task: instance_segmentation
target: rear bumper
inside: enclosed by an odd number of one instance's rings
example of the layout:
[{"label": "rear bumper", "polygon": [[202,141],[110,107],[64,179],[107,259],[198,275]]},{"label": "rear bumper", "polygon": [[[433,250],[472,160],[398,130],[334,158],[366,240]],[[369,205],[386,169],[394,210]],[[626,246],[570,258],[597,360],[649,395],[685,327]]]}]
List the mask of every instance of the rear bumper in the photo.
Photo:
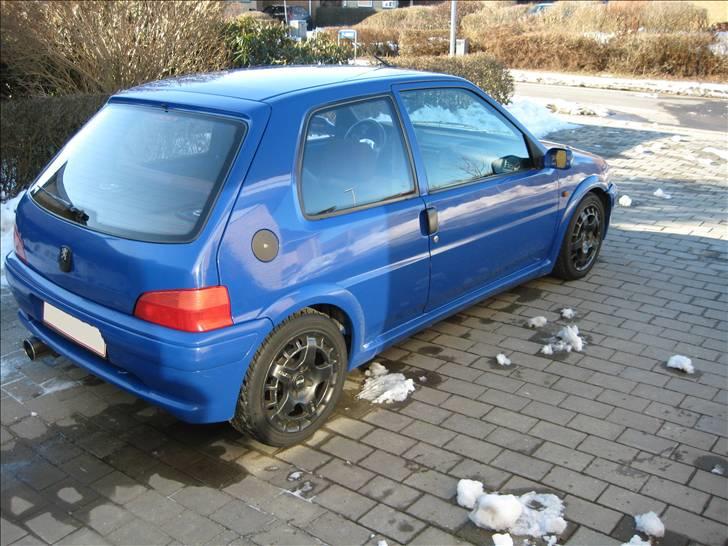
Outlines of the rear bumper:
[{"label": "rear bumper", "polygon": [[[50,282],[20,261],[12,252],[6,259],[6,278],[19,307],[19,318],[26,328],[55,351],[97,376],[165,409],[184,421],[198,423],[226,421],[233,416],[242,379],[259,344],[272,329],[271,321],[264,319],[237,324],[228,328],[202,333],[186,333],[158,326],[100,305],[78,296]],[[45,301],[99,329],[107,345],[107,358],[102,358],[47,327],[42,321],[42,306]]]}]

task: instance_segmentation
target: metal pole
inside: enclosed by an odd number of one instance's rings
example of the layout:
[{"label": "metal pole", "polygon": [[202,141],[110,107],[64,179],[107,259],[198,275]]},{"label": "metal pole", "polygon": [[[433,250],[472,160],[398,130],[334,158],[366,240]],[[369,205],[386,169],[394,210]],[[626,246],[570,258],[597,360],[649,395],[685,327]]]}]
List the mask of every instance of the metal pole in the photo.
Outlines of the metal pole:
[{"label": "metal pole", "polygon": [[287,7],[287,1],[285,0],[283,0],[284,12],[284,19],[287,27],[289,24]]},{"label": "metal pole", "polygon": [[451,9],[450,32],[450,45],[449,56],[455,56],[456,48],[456,37],[457,15],[457,0],[451,0]]}]

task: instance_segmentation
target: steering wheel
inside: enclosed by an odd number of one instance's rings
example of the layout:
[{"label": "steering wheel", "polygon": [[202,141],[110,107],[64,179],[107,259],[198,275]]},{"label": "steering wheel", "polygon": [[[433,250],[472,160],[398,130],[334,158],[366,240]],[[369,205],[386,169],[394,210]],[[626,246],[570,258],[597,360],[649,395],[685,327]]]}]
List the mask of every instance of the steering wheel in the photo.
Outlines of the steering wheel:
[{"label": "steering wheel", "polygon": [[371,142],[371,146],[374,151],[379,152],[385,146],[387,138],[386,131],[383,125],[372,118],[368,118],[359,121],[353,124],[347,131],[344,138],[347,140],[351,140],[356,142],[367,141]]}]

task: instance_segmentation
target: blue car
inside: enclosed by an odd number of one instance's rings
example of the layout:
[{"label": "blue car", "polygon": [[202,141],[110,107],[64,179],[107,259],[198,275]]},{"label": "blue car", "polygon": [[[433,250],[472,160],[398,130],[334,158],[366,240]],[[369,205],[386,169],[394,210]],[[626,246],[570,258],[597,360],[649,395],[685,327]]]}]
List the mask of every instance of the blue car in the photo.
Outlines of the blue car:
[{"label": "blue car", "polygon": [[381,67],[282,67],[228,72],[154,82],[115,95],[50,162],[17,206],[15,248],[6,258],[6,278],[18,303],[20,319],[32,335],[23,343],[31,359],[49,350],[66,357],[96,375],[192,423],[230,421],[234,427],[276,447],[295,444],[313,433],[330,415],[342,391],[347,371],[366,363],[385,348],[482,299],[550,272],[565,279],[579,279],[595,266],[617,193],[603,159],[538,140],[502,107],[472,83],[458,77]]}]

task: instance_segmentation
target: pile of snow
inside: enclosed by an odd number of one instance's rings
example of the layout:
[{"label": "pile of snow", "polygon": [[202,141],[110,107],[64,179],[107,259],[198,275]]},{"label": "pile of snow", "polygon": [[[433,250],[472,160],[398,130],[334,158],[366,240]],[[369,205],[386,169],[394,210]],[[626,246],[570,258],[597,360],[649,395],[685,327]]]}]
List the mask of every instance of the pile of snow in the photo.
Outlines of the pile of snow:
[{"label": "pile of snow", "polygon": [[724,467],[723,466],[719,464],[715,464],[713,468],[711,469],[711,473],[718,475],[724,475],[725,471]]},{"label": "pile of snow", "polygon": [[632,199],[626,194],[619,197],[618,204],[622,207],[631,207],[632,201]]},{"label": "pile of snow", "polygon": [[651,546],[651,542],[643,540],[639,535],[633,535],[633,536],[628,543],[624,543],[620,546]]},{"label": "pile of snow", "polygon": [[497,363],[501,366],[510,366],[511,364],[511,360],[504,354],[503,353],[499,353],[496,357]]},{"label": "pile of snow", "polygon": [[513,546],[514,544],[512,537],[507,532],[502,534],[493,534],[492,537],[494,546]]},{"label": "pile of snow", "polygon": [[287,476],[287,481],[299,481],[301,480],[303,476],[303,472],[301,471],[295,471],[291,473]]},{"label": "pile of snow", "polygon": [[676,142],[681,142],[682,140],[682,136],[680,135],[674,134],[670,139],[671,141]]},{"label": "pile of snow", "polygon": [[400,373],[388,373],[387,368],[375,361],[370,367],[365,374],[368,376],[361,391],[356,398],[367,400],[376,404],[396,402],[404,401],[415,388],[414,383],[412,379],[406,379],[404,375]]},{"label": "pile of snow", "polygon": [[582,352],[586,341],[580,336],[578,326],[576,325],[567,325],[562,328],[557,335],[555,340],[550,343],[543,346],[540,352],[546,355],[552,355],[557,352],[570,352],[573,350],[577,352]]},{"label": "pile of snow", "polygon": [[650,536],[653,536],[659,538],[663,537],[665,533],[665,526],[654,511],[651,511],[641,515],[634,516],[635,522],[635,527],[637,531],[640,531]]},{"label": "pile of snow", "polygon": [[671,199],[671,194],[667,193],[662,190],[662,188],[658,188],[653,194],[655,197],[667,199]]},{"label": "pile of snow", "polygon": [[0,284],[6,285],[6,281],[4,273],[4,258],[14,247],[13,235],[15,220],[15,210],[20,200],[25,192],[21,192],[18,196],[5,202],[0,205]]},{"label": "pile of snow", "polygon": [[576,313],[573,309],[569,308],[562,308],[560,311],[560,317],[566,320],[571,320],[575,317]]},{"label": "pile of snow", "polygon": [[552,99],[545,105],[551,112],[570,115],[583,116],[591,116],[606,117],[610,115],[610,111],[608,109],[601,107],[590,107],[576,103],[566,101],[559,99]]},{"label": "pile of snow", "polygon": [[513,98],[512,103],[506,106],[510,113],[524,125],[525,125],[532,134],[539,138],[543,137],[550,133],[558,131],[577,128],[577,126],[563,120],[553,113],[546,107],[533,100],[521,97]]},{"label": "pile of snow", "polygon": [[682,371],[688,374],[693,374],[695,370],[693,365],[691,359],[685,356],[681,355],[674,355],[669,358],[667,363],[667,367],[677,369]]},{"label": "pile of snow", "polygon": [[721,159],[728,160],[728,149],[720,149],[713,147],[707,147],[703,149],[704,152],[711,153],[721,158]]},{"label": "pile of snow", "polygon": [[461,506],[472,510],[474,508],[477,498],[484,494],[483,484],[479,481],[467,479],[462,479],[458,481],[457,490],[457,503]]},{"label": "pile of snow", "polygon": [[[495,531],[505,531],[518,536],[542,537],[552,545],[566,528],[566,522],[563,517],[564,505],[560,498],[552,494],[540,494],[533,491],[517,497],[510,494],[484,493],[482,482],[463,479],[457,485],[457,500],[459,505],[472,510],[469,517],[476,526]],[[513,544],[509,534],[499,535],[498,542],[494,539],[495,544]]]},{"label": "pile of snow", "polygon": [[546,317],[540,316],[530,318],[527,322],[527,326],[531,328],[538,328],[542,327],[546,325],[548,321],[547,321]]}]

